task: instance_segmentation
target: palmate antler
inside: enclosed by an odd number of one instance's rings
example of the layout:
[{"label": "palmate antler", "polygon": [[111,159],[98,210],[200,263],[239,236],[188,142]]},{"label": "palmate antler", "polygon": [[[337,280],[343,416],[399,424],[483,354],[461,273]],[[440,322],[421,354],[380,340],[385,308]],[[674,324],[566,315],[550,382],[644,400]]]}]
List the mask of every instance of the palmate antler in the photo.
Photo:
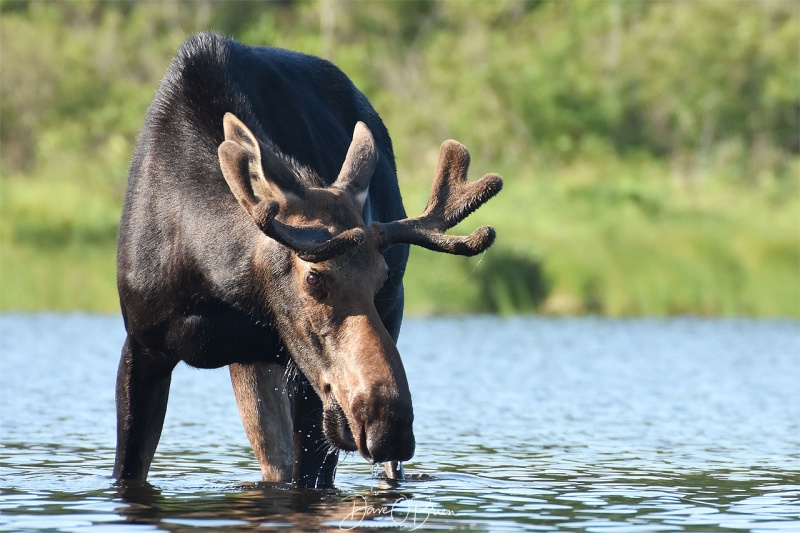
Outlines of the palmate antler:
[{"label": "palmate antler", "polygon": [[475,182],[467,182],[467,175],[470,159],[469,151],[461,144],[450,139],[442,144],[434,181],[427,206],[421,216],[388,223],[378,223],[372,224],[381,234],[381,245],[384,249],[394,244],[403,243],[418,245],[431,250],[466,256],[472,256],[483,252],[495,241],[495,230],[490,226],[484,226],[477,229],[468,236],[464,237],[446,235],[445,232],[462,221],[502,189],[502,178],[496,174],[488,174]]}]

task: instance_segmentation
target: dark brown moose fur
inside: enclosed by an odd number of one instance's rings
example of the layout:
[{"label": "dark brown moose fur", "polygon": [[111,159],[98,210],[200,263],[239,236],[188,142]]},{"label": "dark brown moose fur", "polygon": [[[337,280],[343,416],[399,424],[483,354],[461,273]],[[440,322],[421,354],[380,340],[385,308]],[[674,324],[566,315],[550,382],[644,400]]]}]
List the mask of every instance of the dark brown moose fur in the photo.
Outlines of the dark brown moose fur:
[{"label": "dark brown moose fur", "polygon": [[163,428],[172,371],[180,360],[200,369],[228,366],[242,420],[265,479],[317,486],[332,485],[338,450],[359,451],[368,461],[391,463],[390,472],[399,472],[397,463],[411,458],[415,449],[411,395],[396,344],[404,307],[402,281],[410,243],[464,256],[482,252],[494,241],[494,231],[486,226],[463,238],[443,234],[500,190],[501,178],[491,174],[472,184],[466,181],[469,153],[455,141],[444,142],[429,205],[420,218],[406,218],[398,187],[391,141],[376,111],[340,70],[322,59],[274,48],[250,48],[216,34],[200,34],[188,40],[178,52],[149,109],[131,163],[118,247],[118,284],[126,334],[117,379],[117,452],[114,473],[119,480],[145,480]]}]

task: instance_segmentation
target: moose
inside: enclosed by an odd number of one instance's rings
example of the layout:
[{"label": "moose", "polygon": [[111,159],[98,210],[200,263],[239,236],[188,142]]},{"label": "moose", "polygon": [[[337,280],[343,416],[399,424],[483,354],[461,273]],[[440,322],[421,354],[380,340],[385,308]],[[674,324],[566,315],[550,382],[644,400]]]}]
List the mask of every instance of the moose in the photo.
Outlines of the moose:
[{"label": "moose", "polygon": [[495,241],[495,229],[485,225],[464,238],[444,234],[501,190],[503,180],[493,173],[471,183],[466,177],[470,159],[467,149],[453,140],[443,143],[428,204],[420,217],[408,218],[402,204],[391,140],[382,121],[367,99],[342,71],[324,59],[276,48],[247,46],[215,33],[202,33],[189,38],[179,49],[148,110],[131,161],[118,241],[118,289],[126,333],[116,382],[117,442],[114,475],[119,481],[145,482],[163,427],[173,368],[181,361],[198,368],[229,367],[231,381],[245,430],[265,480],[316,487],[333,485],[339,450],[359,452],[368,462],[387,464],[387,472],[403,472],[397,466],[414,455],[413,407],[406,375],[396,344],[403,314],[403,276],[411,243],[436,251],[469,256],[483,252]]}]

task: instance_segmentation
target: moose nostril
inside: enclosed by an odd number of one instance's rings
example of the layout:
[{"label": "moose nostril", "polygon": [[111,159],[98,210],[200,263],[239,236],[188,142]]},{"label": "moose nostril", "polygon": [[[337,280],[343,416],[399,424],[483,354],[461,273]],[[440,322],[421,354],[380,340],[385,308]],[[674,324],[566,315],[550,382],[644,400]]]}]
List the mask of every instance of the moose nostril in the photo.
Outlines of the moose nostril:
[{"label": "moose nostril", "polygon": [[413,409],[408,395],[401,395],[390,389],[373,388],[356,394],[350,405],[350,411],[355,422],[354,435],[359,450],[364,458],[373,463],[408,460],[414,455],[415,441],[413,431]]},{"label": "moose nostril", "polygon": [[325,383],[322,388],[324,394],[326,395],[331,394],[332,390],[331,386],[329,383]]},{"label": "moose nostril", "polygon": [[379,463],[389,461],[405,461],[413,457],[415,449],[415,440],[411,424],[395,425],[387,426],[381,423],[371,424],[366,433],[366,446],[369,457],[364,457],[374,463]]}]

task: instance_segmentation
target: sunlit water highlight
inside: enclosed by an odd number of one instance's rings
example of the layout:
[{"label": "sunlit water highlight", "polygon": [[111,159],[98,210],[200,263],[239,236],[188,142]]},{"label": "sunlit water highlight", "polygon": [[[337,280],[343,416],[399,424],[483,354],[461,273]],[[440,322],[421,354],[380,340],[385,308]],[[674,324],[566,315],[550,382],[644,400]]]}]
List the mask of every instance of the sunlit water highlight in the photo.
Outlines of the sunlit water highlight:
[{"label": "sunlit water highlight", "polygon": [[406,321],[400,343],[414,399],[417,454],[404,468],[409,479],[397,485],[376,474],[358,455],[342,458],[335,490],[315,491],[258,483],[259,471],[241,426],[226,370],[202,371],[179,366],[174,378],[166,424],[147,487],[117,488],[109,477],[114,457],[114,378],[124,333],[119,317],[72,315],[2,315],[0,319],[0,531],[152,531],[298,529],[306,531],[398,527],[421,530],[646,532],[667,531],[800,531],[800,322],[714,319],[626,320],[473,317]]}]

